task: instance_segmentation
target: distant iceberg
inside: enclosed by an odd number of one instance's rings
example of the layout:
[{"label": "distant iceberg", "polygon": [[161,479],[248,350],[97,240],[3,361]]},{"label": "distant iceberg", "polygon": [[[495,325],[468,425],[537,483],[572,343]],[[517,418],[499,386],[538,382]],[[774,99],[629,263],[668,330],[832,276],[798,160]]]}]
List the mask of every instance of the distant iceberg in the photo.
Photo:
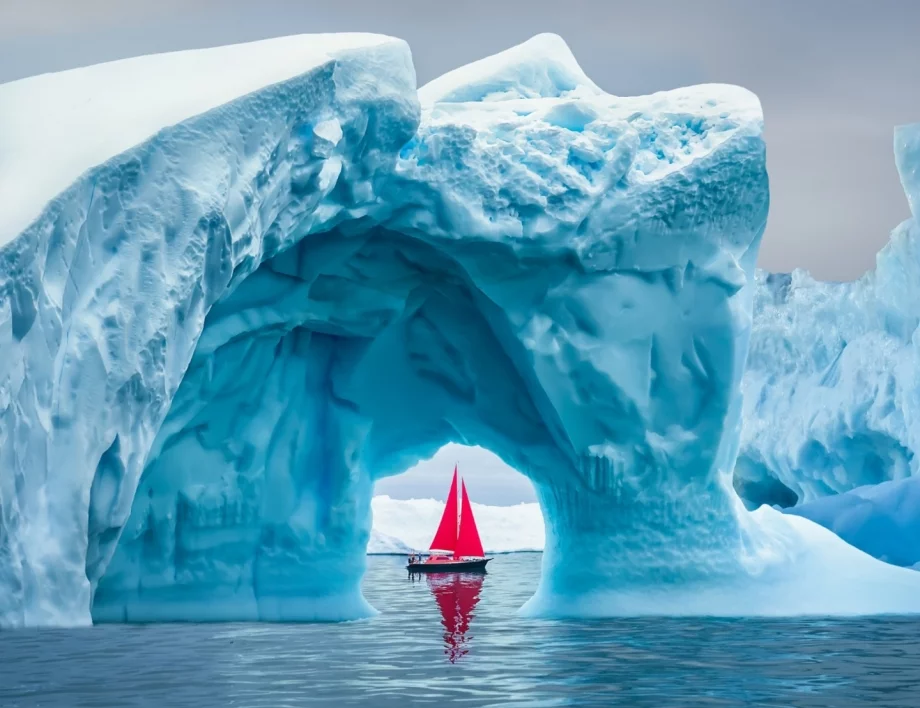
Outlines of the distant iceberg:
[{"label": "distant iceberg", "polygon": [[[444,502],[431,499],[396,500],[382,494],[372,499],[373,524],[367,550],[367,554],[400,554],[427,549],[444,510]],[[492,506],[474,503],[472,505],[483,545],[487,553],[502,553],[532,551],[542,551],[545,541],[543,517],[538,503],[525,503],[509,506]]]}]

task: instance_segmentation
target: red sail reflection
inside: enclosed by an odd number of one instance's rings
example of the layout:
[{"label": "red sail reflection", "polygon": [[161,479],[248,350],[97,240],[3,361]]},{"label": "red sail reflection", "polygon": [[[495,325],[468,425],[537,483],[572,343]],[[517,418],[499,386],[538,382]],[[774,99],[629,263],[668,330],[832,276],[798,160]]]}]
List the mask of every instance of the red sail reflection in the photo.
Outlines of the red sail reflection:
[{"label": "red sail reflection", "polygon": [[447,574],[426,574],[429,588],[436,600],[441,614],[444,628],[445,653],[451,663],[455,663],[469,652],[467,633],[478,601],[485,575],[480,573],[451,573]]}]

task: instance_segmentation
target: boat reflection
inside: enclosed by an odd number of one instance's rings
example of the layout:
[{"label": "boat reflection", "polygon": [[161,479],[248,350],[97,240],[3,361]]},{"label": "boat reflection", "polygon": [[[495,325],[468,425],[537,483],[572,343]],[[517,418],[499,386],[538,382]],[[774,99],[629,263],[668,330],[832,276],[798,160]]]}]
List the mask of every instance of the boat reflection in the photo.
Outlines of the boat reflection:
[{"label": "boat reflection", "polygon": [[478,603],[485,576],[483,572],[473,573],[438,573],[424,574],[429,588],[437,603],[441,616],[441,623],[444,628],[443,638],[448,661],[453,664],[469,653],[469,643],[471,638],[468,633],[475,609]]}]

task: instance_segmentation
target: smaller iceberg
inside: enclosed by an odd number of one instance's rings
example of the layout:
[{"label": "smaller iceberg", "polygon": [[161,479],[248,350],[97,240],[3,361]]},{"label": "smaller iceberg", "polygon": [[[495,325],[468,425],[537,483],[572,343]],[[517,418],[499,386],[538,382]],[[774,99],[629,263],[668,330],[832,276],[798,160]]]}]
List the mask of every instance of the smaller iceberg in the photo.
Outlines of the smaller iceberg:
[{"label": "smaller iceberg", "polygon": [[843,494],[826,497],[789,509],[788,513],[804,517],[831,530],[848,543],[879,559],[898,566],[913,567],[920,564],[920,476],[859,487]]}]

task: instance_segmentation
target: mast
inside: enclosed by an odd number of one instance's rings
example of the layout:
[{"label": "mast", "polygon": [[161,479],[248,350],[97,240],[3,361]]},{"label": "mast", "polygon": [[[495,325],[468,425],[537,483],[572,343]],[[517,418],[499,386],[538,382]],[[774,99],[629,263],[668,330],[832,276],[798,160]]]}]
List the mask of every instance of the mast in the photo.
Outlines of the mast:
[{"label": "mast", "polygon": [[470,502],[464,482],[461,482],[462,495],[460,517],[460,525],[454,555],[454,559],[466,556],[475,557],[484,557],[484,551],[478,531]]},{"label": "mast", "polygon": [[437,530],[429,548],[430,551],[442,551],[453,554],[456,549],[460,528],[460,519],[458,505],[458,471],[456,465],[445,508]]},{"label": "mast", "polygon": [[[456,492],[456,502],[456,537],[458,540],[460,535],[461,521],[460,491],[457,487]],[[455,461],[454,480],[458,479],[458,469],[459,463]],[[463,483],[462,477],[460,478],[461,485]],[[454,488],[456,488],[456,484],[454,484]]]}]

